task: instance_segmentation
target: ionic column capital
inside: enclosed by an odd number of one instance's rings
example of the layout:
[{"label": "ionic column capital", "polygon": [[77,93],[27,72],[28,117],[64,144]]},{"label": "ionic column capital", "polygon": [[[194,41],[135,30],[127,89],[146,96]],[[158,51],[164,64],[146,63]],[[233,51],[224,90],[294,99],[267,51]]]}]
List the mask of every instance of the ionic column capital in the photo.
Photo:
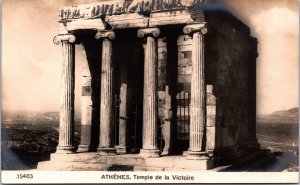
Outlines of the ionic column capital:
[{"label": "ionic column capital", "polygon": [[57,45],[63,42],[63,43],[67,42],[70,43],[74,43],[76,41],[76,37],[72,34],[58,34],[60,35],[56,35],[53,39],[53,43]]},{"label": "ionic column capital", "polygon": [[206,34],[207,32],[207,30],[206,23],[203,23],[199,24],[191,24],[187,25],[183,28],[183,32],[186,34],[191,34],[197,32],[201,32],[199,33]]},{"label": "ionic column capital", "polygon": [[95,39],[102,39],[100,38],[112,40],[115,39],[115,33],[113,31],[109,30],[106,30],[102,31],[98,31],[95,35]]},{"label": "ionic column capital", "polygon": [[160,35],[160,31],[159,28],[141,28],[143,29],[139,29],[137,33],[137,37],[142,38],[149,36],[158,37]]}]

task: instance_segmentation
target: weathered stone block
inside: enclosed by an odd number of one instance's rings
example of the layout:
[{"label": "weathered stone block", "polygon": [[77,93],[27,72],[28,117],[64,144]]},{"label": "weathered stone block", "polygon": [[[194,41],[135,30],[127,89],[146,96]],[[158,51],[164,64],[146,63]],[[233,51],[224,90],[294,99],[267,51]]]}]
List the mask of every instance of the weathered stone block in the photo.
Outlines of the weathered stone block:
[{"label": "weathered stone block", "polygon": [[182,10],[178,11],[168,11],[158,12],[156,13],[154,12],[150,14],[149,26],[157,26],[162,25],[177,24],[188,23],[193,22],[193,18],[192,20],[190,13],[186,10]]},{"label": "weathered stone block", "polygon": [[183,75],[181,74],[185,75],[186,73],[186,68],[184,67],[178,67],[178,75]]},{"label": "weathered stone block", "polygon": [[178,37],[177,44],[179,46],[188,45],[192,45],[192,40],[191,36],[187,35],[181,35]]},{"label": "weathered stone block", "polygon": [[159,58],[158,61],[158,65],[161,66],[166,66],[167,62],[166,58]]},{"label": "weathered stone block", "polygon": [[[182,59],[178,59],[178,66],[191,66],[192,64],[192,59],[190,58],[180,58]],[[182,57],[184,57],[183,55]]]},{"label": "weathered stone block", "polygon": [[206,88],[207,94],[213,94],[213,85],[208,85],[210,84],[206,85]]},{"label": "weathered stone block", "polygon": [[91,96],[92,94],[92,90],[91,86],[82,86],[82,96]]},{"label": "weathered stone block", "polygon": [[165,91],[158,91],[158,99],[160,99],[164,100],[165,98]]},{"label": "weathered stone block", "polygon": [[84,86],[91,86],[91,76],[83,76],[81,80],[81,85]]},{"label": "weathered stone block", "polygon": [[187,66],[186,69],[186,75],[191,75],[192,71],[192,66]]},{"label": "weathered stone block", "polygon": [[139,166],[144,166],[145,164],[145,159],[137,155],[136,156],[128,155],[118,155],[114,156],[111,156],[107,157],[107,165],[115,165],[113,164],[122,165]]},{"label": "weathered stone block", "polygon": [[189,75],[178,75],[178,83],[189,83],[191,80],[191,76]]},{"label": "weathered stone block", "polygon": [[92,105],[92,97],[90,96],[81,96],[81,105],[84,106]]},{"label": "weathered stone block", "polygon": [[207,127],[215,127],[216,125],[216,116],[212,114],[211,115],[207,115],[207,116],[206,120],[207,118],[206,123]]},{"label": "weathered stone block", "polygon": [[182,51],[178,51],[178,59],[187,58],[192,58],[192,52],[191,49],[193,48],[186,48],[190,50],[183,50],[183,49],[182,47]]},{"label": "weathered stone block", "polygon": [[158,81],[157,88],[158,91],[163,91],[165,87],[165,82],[163,81],[159,82]]},{"label": "weathered stone block", "polygon": [[158,114],[160,118],[164,118],[165,114],[164,115],[165,110],[164,107],[159,107],[158,110]]},{"label": "weathered stone block", "polygon": [[[91,125],[92,123],[92,109],[93,111],[92,105],[82,105],[81,112],[81,125]],[[81,135],[83,135],[82,133]]]},{"label": "weathered stone block", "polygon": [[216,100],[215,96],[211,94],[207,94],[207,105],[216,105]]},{"label": "weathered stone block", "polygon": [[120,28],[137,27],[146,27],[148,24],[149,18],[137,13],[131,13],[129,14],[124,14],[116,15],[106,16],[105,21],[109,24],[114,28]]},{"label": "weathered stone block", "polygon": [[162,51],[162,50],[167,52],[166,48],[167,46],[166,40],[165,42],[163,39],[158,39],[158,52]]},{"label": "weathered stone block", "polygon": [[184,59],[184,54],[182,52],[178,52],[178,57],[179,61],[180,59]]},{"label": "weathered stone block", "polygon": [[99,155],[99,153],[91,152],[87,153],[83,153],[65,154],[60,154],[54,153],[50,155],[51,162],[56,162],[57,164],[61,162],[77,162],[88,161],[91,163],[100,163],[105,164],[106,162],[106,157],[102,156]]},{"label": "weathered stone block", "polygon": [[160,53],[164,55],[168,54],[167,53],[167,48],[165,42],[164,45],[162,43],[160,47],[158,47],[158,54],[160,54]]},{"label": "weathered stone block", "polygon": [[209,150],[214,150],[216,145],[215,146],[216,142],[216,127],[207,127],[206,130],[206,149]]},{"label": "weathered stone block", "polygon": [[160,65],[158,69],[159,74],[164,74],[165,76],[166,72],[166,66],[162,65]]},{"label": "weathered stone block", "polygon": [[174,159],[170,157],[166,158],[162,157],[160,158],[146,158],[145,160],[146,166],[153,167],[171,168],[175,167],[174,166]]},{"label": "weathered stone block", "polygon": [[181,168],[193,170],[204,170],[211,169],[213,166],[213,161],[208,159],[209,160],[188,160],[184,157],[180,158],[176,159],[178,160],[174,160],[174,168]]},{"label": "weathered stone block", "polygon": [[166,52],[161,52],[163,53],[158,53],[158,59],[161,60],[166,60],[167,54]]},{"label": "weathered stone block", "polygon": [[[60,23],[61,30],[60,28],[61,33],[59,34],[65,34],[67,29],[68,32],[69,31],[85,29],[97,29],[104,30],[105,28],[105,23],[100,19],[79,19],[77,20],[73,20],[69,22],[65,25],[62,23]],[[64,26],[66,29],[63,29]]]}]

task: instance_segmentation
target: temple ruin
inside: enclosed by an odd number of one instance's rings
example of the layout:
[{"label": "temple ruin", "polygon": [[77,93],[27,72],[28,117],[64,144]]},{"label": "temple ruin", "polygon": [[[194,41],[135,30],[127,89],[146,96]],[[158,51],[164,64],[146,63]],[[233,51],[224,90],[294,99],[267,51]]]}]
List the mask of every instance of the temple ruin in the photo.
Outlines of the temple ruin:
[{"label": "temple ruin", "polygon": [[[219,162],[229,162],[259,149],[256,134],[256,75],[257,39],[250,36],[250,29],[231,14],[225,11],[207,9],[205,0],[188,1],[180,0],[108,0],[90,4],[86,4],[69,7],[61,7],[59,11],[59,33],[52,41],[62,47],[63,55],[61,81],[61,97],[59,139],[56,153],[51,154],[51,160],[38,163],[38,169],[75,170],[107,170],[113,166],[132,166],[132,170],[167,170],[171,169],[204,170],[217,166]],[[81,99],[81,138],[79,147],[74,145],[74,98],[75,64],[75,47],[81,47],[82,52],[81,77],[82,90]]]}]

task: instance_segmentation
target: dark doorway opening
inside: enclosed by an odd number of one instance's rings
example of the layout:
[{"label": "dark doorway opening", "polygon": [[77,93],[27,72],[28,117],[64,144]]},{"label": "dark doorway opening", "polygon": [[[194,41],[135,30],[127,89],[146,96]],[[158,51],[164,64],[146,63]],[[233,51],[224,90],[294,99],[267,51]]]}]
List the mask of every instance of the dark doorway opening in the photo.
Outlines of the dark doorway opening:
[{"label": "dark doorway opening", "polygon": [[126,148],[127,153],[138,153],[142,146],[142,136],[143,114],[143,96],[144,62],[144,52],[143,48],[142,43],[137,37],[137,29],[126,29],[124,30],[116,30],[116,39],[114,42],[115,59],[114,57],[115,65],[115,97],[116,101],[115,106],[115,123],[116,145],[119,145],[119,140],[120,124],[118,120],[120,119],[119,113],[121,101],[120,99],[121,85],[126,86],[126,132],[125,137],[127,149]]}]

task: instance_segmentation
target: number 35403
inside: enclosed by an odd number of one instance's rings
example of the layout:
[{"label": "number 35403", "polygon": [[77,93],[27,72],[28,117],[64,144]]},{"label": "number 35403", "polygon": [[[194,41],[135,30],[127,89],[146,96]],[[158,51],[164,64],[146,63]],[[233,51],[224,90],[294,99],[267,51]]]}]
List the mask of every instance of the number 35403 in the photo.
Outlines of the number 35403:
[{"label": "number 35403", "polygon": [[24,178],[28,179],[32,179],[33,178],[33,174],[17,174],[16,178],[21,179],[26,179]]}]

